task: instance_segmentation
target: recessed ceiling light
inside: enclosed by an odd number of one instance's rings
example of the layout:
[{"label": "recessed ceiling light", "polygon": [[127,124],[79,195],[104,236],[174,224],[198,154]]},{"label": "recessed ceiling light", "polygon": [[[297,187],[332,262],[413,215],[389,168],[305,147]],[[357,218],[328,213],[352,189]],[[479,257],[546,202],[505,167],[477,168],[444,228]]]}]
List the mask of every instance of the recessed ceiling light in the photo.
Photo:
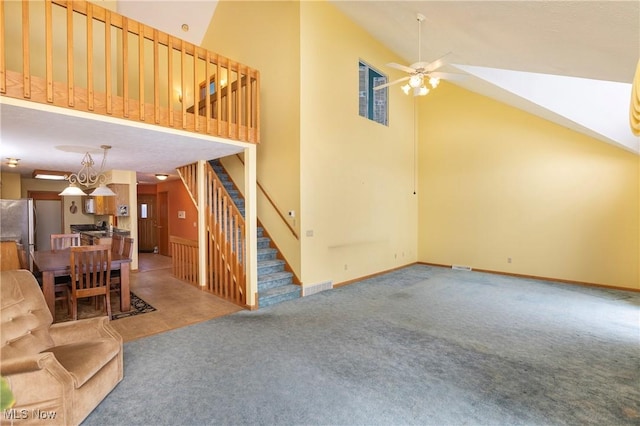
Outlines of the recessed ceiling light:
[{"label": "recessed ceiling light", "polygon": [[189,30],[189,25],[187,24],[182,24],[182,26],[181,27],[184,32],[188,32]]}]

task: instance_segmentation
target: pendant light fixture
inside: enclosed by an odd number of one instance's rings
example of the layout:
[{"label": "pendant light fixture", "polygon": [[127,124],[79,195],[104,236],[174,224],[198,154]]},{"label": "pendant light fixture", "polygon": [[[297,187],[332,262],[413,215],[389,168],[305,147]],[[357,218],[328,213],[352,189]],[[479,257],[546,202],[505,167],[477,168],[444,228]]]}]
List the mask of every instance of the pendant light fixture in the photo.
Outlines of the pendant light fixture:
[{"label": "pendant light fixture", "polygon": [[93,186],[98,185],[89,195],[94,196],[117,196],[114,192],[106,186],[107,179],[103,172],[106,161],[107,153],[111,146],[105,145],[101,145],[103,152],[103,158],[99,171],[94,168],[95,163],[89,152],[86,152],[81,162],[82,167],[77,173],[73,173],[65,177],[69,182],[69,186],[58,195],[63,196],[82,196],[87,195],[78,185],[82,185],[88,188]]}]

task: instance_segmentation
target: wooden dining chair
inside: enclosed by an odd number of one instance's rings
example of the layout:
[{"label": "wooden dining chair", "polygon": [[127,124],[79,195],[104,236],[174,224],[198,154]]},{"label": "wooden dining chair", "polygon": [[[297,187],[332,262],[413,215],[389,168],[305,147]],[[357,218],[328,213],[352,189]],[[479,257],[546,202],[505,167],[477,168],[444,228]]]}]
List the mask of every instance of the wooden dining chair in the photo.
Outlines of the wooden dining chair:
[{"label": "wooden dining chair", "polygon": [[98,245],[71,247],[70,257],[71,277],[71,294],[72,316],[75,321],[77,319],[78,305],[78,299],[99,296],[104,296],[107,316],[111,319],[110,288],[110,279],[112,252],[110,244]]},{"label": "wooden dining chair", "polygon": [[67,248],[81,245],[81,238],[79,233],[75,233],[73,234],[51,234],[50,239],[51,250],[62,250]]},{"label": "wooden dining chair", "polygon": [[112,253],[115,254],[122,254],[124,239],[123,235],[115,234],[112,237],[112,243],[111,241],[112,247]]},{"label": "wooden dining chair", "polygon": [[21,267],[20,256],[18,247],[18,243],[15,241],[2,241],[0,244],[0,270],[4,271],[9,270],[22,269]]},{"label": "wooden dining chair", "polygon": [[[132,260],[134,238],[130,237],[123,237],[123,250],[121,254]],[[111,270],[111,291],[120,293],[120,270]]]}]

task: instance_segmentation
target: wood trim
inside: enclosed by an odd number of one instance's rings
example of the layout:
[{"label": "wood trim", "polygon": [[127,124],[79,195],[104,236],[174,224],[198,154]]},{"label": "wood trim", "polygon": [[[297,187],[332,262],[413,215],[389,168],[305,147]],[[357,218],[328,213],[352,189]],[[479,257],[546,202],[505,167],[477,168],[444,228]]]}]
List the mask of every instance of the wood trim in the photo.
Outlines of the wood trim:
[{"label": "wood trim", "polygon": [[35,200],[62,200],[62,197],[55,191],[28,191],[27,194],[27,198],[32,198]]},{"label": "wood trim", "polygon": [[[565,284],[599,288],[619,290],[636,292],[640,292],[640,289],[629,288],[588,282],[547,277],[525,274],[512,273],[492,270],[472,268],[472,271],[513,277],[517,278],[521,278],[555,282]],[[452,265],[440,264],[425,262],[416,262],[415,264],[447,268],[452,268]]]}]

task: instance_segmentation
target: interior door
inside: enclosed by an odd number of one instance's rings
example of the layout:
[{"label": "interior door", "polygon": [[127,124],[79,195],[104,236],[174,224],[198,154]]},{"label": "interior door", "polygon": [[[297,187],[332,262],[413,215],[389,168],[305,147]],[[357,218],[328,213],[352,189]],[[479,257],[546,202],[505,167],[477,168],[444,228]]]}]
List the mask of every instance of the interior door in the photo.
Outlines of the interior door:
[{"label": "interior door", "polygon": [[157,246],[156,223],[156,195],[140,194],[138,196],[138,250],[140,252],[153,252],[155,247]]},{"label": "interior door", "polygon": [[158,221],[157,225],[158,237],[159,253],[166,256],[170,256],[169,249],[168,208],[168,192],[160,192],[158,195]]}]

